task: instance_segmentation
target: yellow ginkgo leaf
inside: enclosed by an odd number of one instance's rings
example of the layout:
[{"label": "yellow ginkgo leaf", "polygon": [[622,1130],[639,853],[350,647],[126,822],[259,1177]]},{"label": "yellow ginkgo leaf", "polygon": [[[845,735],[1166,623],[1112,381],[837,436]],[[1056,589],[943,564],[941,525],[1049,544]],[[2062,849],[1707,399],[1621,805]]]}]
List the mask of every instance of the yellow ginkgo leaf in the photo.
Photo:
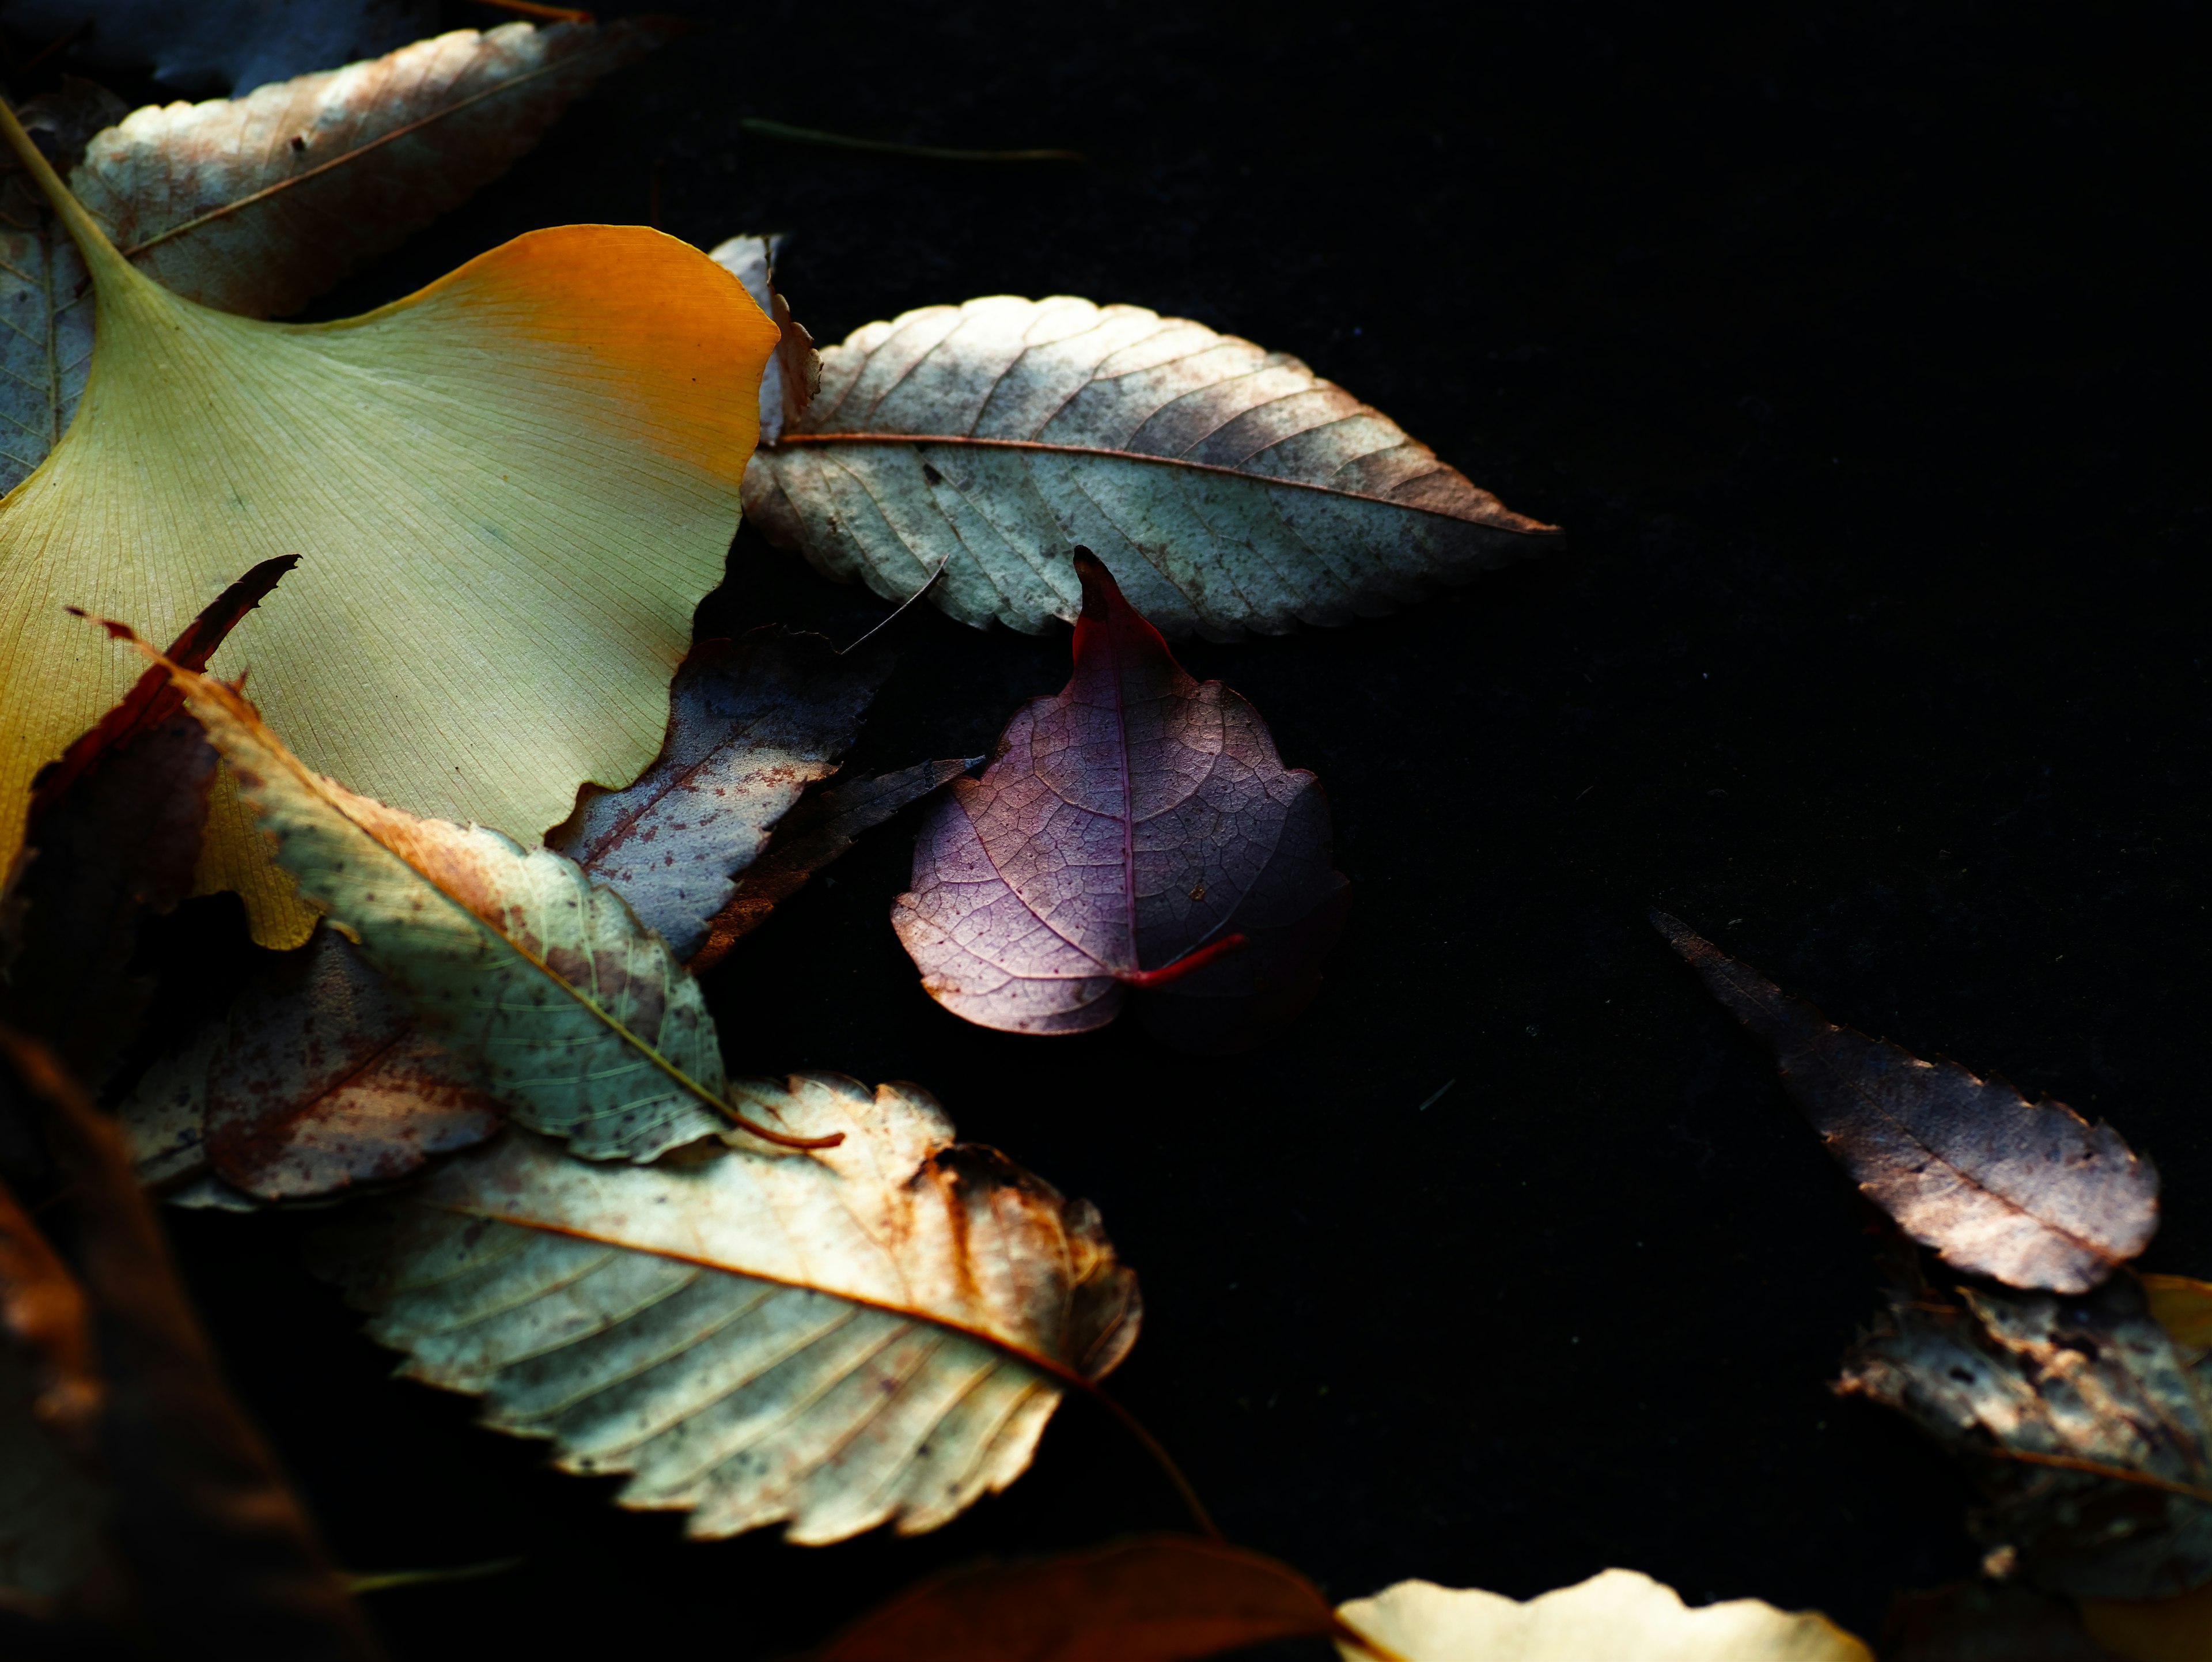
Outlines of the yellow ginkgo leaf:
[{"label": "yellow ginkgo leaf", "polygon": [[[579,226],[527,234],[407,298],[352,320],[312,326],[275,325],[211,311],[172,295],[118,256],[2,106],[0,129],[83,251],[96,290],[98,341],[85,398],[64,441],[0,508],[0,870],[15,855],[32,776],[115,701],[137,667],[63,608],[126,616],[165,637],[243,569],[278,553],[302,557],[283,598],[234,634],[216,667],[231,675],[251,667],[255,699],[312,766],[423,814],[494,825],[528,842],[568,814],[580,782],[622,786],[654,758],[695,605],[720,578],[757,433],[757,383],[779,333],[732,276],[690,246],[644,228]],[[211,863],[243,885],[263,861],[238,814],[218,811],[210,820]],[[255,931],[267,944],[289,944],[305,918],[263,908]]]}]

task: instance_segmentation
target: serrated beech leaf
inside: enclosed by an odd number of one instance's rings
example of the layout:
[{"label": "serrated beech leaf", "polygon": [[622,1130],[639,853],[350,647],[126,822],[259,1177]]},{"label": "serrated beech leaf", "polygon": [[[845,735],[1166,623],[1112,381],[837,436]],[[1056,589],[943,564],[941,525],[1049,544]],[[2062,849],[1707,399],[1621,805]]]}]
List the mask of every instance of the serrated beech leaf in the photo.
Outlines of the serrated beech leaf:
[{"label": "serrated beech leaf", "polygon": [[2029,1102],[2002,1081],[1980,1079],[1953,1062],[1924,1062],[1898,1047],[1833,1024],[1661,912],[1651,919],[1728,1010],[1775,1049],[1788,1091],[1859,1186],[1911,1235],[1957,1269],[2021,1287],[2077,1294],[2095,1286],[2146,1246],[2158,1224],[2158,1172],[2102,1121],[2092,1127],[2061,1102]]},{"label": "serrated beech leaf", "polygon": [[693,648],[671,686],[666,734],[653,765],[623,791],[592,792],[546,842],[621,894],[642,922],[662,934],[679,959],[690,959],[705,941],[709,921],[730,901],[734,878],[763,852],[773,829],[809,785],[828,776],[858,734],[858,721],[891,666],[887,659],[841,657],[817,635],[793,635],[770,625],[737,639],[704,640]]},{"label": "serrated beech leaf", "polygon": [[1120,1541],[1095,1549],[1025,1562],[986,1563],[952,1571],[924,1582],[851,1624],[814,1653],[808,1662],[1189,1662],[1271,1640],[1337,1635],[1343,1627],[1316,1586],[1287,1565],[1224,1543],[1170,1536]]},{"label": "serrated beech leaf", "polygon": [[1309,1001],[1349,906],[1348,886],[1330,866],[1328,808],[1312,773],[1283,769],[1264,723],[1249,704],[1217,682],[1196,683],[1173,660],[1159,634],[1127,603],[1103,563],[1077,551],[1085,596],[1067,687],[1018,711],[981,780],[956,780],[925,823],[916,844],[912,892],[898,898],[893,921],[931,995],[963,1018],[986,1026],[1041,1035],[1085,1032],[1114,1020],[1131,988],[1146,989],[1146,1023],[1179,1047],[1215,1052],[1246,1048]]},{"label": "serrated beech leaf", "polygon": [[169,669],[304,895],[357,934],[368,961],[442,1043],[478,1069],[483,1084],[522,1123],[565,1138],[586,1158],[647,1160],[682,1144],[717,1135],[789,1140],[732,1105],[714,1029],[696,983],[614,892],[594,886],[574,862],[548,849],[526,851],[495,831],[418,818],[354,793],[304,767],[233,687],[171,665]]},{"label": "serrated beech leaf", "polygon": [[2204,1351],[2179,1344],[2154,1318],[2134,1276],[2123,1273],[2081,1297],[1960,1287],[1953,1303],[1904,1292],[1847,1355],[1838,1388],[1903,1412],[1966,1464],[1992,1505],[1969,1518],[1975,1532],[1990,1549],[2013,1548],[2023,1574],[2038,1586],[2081,1598],[2138,1599],[2169,1597],[2212,1580],[2212,1383]]},{"label": "serrated beech leaf", "polygon": [[865,1087],[831,1075],[748,1086],[781,1123],[844,1139],[814,1154],[738,1148],[647,1166],[590,1165],[522,1132],[452,1158],[385,1213],[384,1228],[331,1242],[324,1266],[375,1314],[371,1336],[409,1354],[414,1378],[486,1397],[485,1424],[553,1442],[556,1463],[573,1472],[629,1474],[622,1505],[687,1511],[690,1534],[718,1537],[782,1521],[787,1539],[819,1544],[890,1522],[903,1534],[933,1529],[1019,1475],[1065,1388],[1103,1377],[1133,1342],[1139,1313],[1133,1273],[1117,1264],[1096,1215],[986,1148],[958,1144],[935,1100],[911,1086]]},{"label": "serrated beech leaf", "polygon": [[[1523,1602],[1480,1590],[1448,1589],[1426,1581],[1409,1580],[1339,1607],[1338,1616],[1356,1630],[1412,1662],[1874,1662],[1869,1648],[1816,1611],[1786,1612],[1759,1600],[1747,1598],[1689,1609],[1674,1590],[1639,1573],[1615,1568]],[[1359,1652],[1339,1641],[1345,1662],[1364,1662]]]},{"label": "serrated beech leaf", "polygon": [[934,579],[929,599],[958,620],[1036,632],[1077,612],[1081,596],[1066,551],[1076,544],[1094,548],[1138,607],[1169,634],[1223,639],[1382,614],[1425,592],[1556,544],[1557,529],[1510,511],[1385,417],[1290,356],[1138,307],[1000,296],[921,309],[866,326],[823,353],[819,396],[755,460],[744,483],[747,514],[774,543],[799,550],[821,570],[902,602]]},{"label": "serrated beech leaf", "polygon": [[[252,673],[258,697],[314,765],[410,810],[535,836],[570,812],[579,782],[626,784],[659,750],[668,679],[684,654],[696,601],[720,581],[757,423],[754,385],[778,333],[733,278],[696,250],[645,228],[585,225],[533,233],[500,247],[410,298],[344,323],[284,326],[226,315],[170,295],[116,253],[6,112],[0,125],[91,266],[100,318],[93,374],[74,423],[41,466],[0,504],[0,694],[11,711],[0,760],[0,857],[9,857],[31,776],[121,693],[127,672],[63,606],[122,613],[167,638],[238,569],[269,555],[300,555],[283,605],[248,618],[216,662]],[[243,821],[216,806],[209,840],[228,849],[266,945],[303,940],[307,915],[256,886],[265,865]]]}]

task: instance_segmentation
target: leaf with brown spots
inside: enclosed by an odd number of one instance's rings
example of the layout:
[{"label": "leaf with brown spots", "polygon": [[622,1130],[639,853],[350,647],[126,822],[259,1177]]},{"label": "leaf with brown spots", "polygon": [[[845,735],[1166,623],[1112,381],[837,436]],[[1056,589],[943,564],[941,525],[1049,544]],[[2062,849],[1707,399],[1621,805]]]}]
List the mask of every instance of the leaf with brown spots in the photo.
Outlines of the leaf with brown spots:
[{"label": "leaf with brown spots", "polygon": [[2145,1247],[2158,1225],[2158,1173],[2105,1123],[2090,1125],[2061,1102],[2029,1102],[2002,1081],[1980,1079],[1953,1062],[1927,1062],[1893,1045],[1835,1025],[1662,912],[1651,919],[1728,1010],[1776,1050],[1786,1088],[1860,1187],[1911,1236],[1957,1269],[2017,1286],[2075,1294],[2096,1286]]},{"label": "leaf with brown spots", "polygon": [[836,1541],[889,1521],[902,1534],[933,1529],[1019,1476],[1062,1394],[1105,1375],[1134,1342],[1139,1314],[1134,1274],[1117,1263],[1093,1208],[1060,1195],[992,1149],[960,1143],[935,1100],[913,1086],[866,1087],[831,1075],[744,1087],[781,1124],[842,1141],[812,1154],[732,1147],[643,1166],[586,1164],[524,1132],[452,1158],[360,1232],[333,1239],[323,1263],[374,1317],[371,1336],[408,1354],[410,1376],[487,1399],[483,1422],[514,1434],[549,1439],[564,1470],[628,1475],[621,1505],[687,1511],[690,1534],[718,1537],[780,1522],[796,1543]]}]

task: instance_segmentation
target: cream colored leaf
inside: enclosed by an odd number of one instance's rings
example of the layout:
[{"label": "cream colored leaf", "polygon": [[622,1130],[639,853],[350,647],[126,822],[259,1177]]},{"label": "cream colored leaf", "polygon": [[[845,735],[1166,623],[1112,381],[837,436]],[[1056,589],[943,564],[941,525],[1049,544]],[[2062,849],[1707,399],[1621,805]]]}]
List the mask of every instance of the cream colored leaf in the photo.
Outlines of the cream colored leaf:
[{"label": "cream colored leaf", "polygon": [[[1520,1602],[1480,1590],[1452,1590],[1421,1580],[1401,1582],[1374,1597],[1347,1602],[1337,1612],[1352,1628],[1410,1662],[1874,1662],[1869,1648],[1816,1612],[1785,1612],[1757,1599],[1739,1599],[1689,1610],[1673,1590],[1637,1572],[1610,1568],[1583,1583]],[[1337,1647],[1346,1662],[1367,1662],[1361,1653],[1340,1641]]]},{"label": "cream colored leaf", "polygon": [[789,1540],[826,1543],[890,1521],[904,1534],[933,1529],[1019,1476],[1065,1387],[1108,1373],[1133,1342],[1139,1314],[1134,1275],[1116,1263],[1097,1216],[990,1149],[959,1144],[936,1101],[917,1088],[805,1075],[747,1087],[786,1127],[846,1135],[842,1146],[810,1155],[739,1148],[643,1167],[587,1165],[525,1133],[453,1158],[386,1215],[391,1232],[341,1242],[326,1266],[375,1315],[371,1335],[411,1356],[404,1372],[429,1383],[487,1397],[485,1423],[515,1434],[550,1439],[566,1470],[629,1475],[622,1505],[688,1511],[690,1534],[718,1537],[781,1521]]},{"label": "cream colored leaf", "polygon": [[733,278],[695,249],[643,228],[571,227],[519,237],[408,299],[347,322],[299,327],[241,320],[179,300],[115,254],[9,116],[0,125],[71,228],[95,275],[100,324],[91,380],[75,423],[40,469],[0,503],[0,692],[11,713],[0,755],[0,866],[14,855],[31,776],[119,697],[133,667],[62,608],[97,608],[167,638],[241,569],[278,552],[302,557],[281,606],[258,612],[230,637],[217,666],[252,671],[258,699],[309,763],[375,796],[443,818],[499,825],[526,838],[567,816],[580,782],[626,784],[659,751],[669,679],[687,646],[693,607],[720,581],[756,427],[756,378],[779,335]]},{"label": "cream colored leaf", "polygon": [[594,886],[574,862],[548,849],[526,851],[496,831],[413,817],[312,773],[290,754],[238,693],[210,678],[171,669],[191,703],[306,897],[357,934],[368,960],[453,1053],[480,1069],[480,1083],[521,1123],[568,1139],[586,1157],[649,1160],[672,1148],[725,1131],[732,1119],[714,1023],[695,981],[613,892]]},{"label": "cream colored leaf", "polygon": [[264,86],[245,97],[141,108],[92,141],[69,180],[72,189],[124,254],[174,294],[221,310],[260,318],[290,314],[367,258],[391,247],[503,173],[599,76],[649,50],[661,37],[653,25],[624,21],[608,25],[511,23],[483,33],[464,29],[414,43],[383,57]]},{"label": "cream colored leaf", "polygon": [[823,572],[902,601],[943,569],[930,598],[957,619],[1038,632],[1053,618],[1073,619],[1080,598],[1069,551],[1082,545],[1099,554],[1134,606],[1165,633],[1224,639],[1383,613],[1437,582],[1455,582],[1556,540],[1556,529],[1510,511],[1382,415],[1289,356],[1134,306],[1000,296],[927,308],[866,326],[823,354],[820,395],[773,447],[760,450],[745,480],[746,512],[775,543],[799,550]]}]

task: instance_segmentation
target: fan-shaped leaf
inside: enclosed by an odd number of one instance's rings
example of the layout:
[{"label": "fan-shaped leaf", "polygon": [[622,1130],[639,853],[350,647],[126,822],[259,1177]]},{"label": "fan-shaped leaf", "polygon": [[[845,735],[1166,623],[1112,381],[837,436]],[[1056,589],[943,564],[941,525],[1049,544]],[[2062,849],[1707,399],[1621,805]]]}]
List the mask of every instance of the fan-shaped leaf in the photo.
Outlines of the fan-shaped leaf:
[{"label": "fan-shaped leaf", "polygon": [[[574,227],[520,237],[407,300],[349,323],[290,327],[237,319],[180,301],[115,254],[9,115],[0,124],[92,265],[100,319],[91,388],[63,444],[0,507],[0,693],[11,712],[0,761],[0,819],[15,820],[33,773],[120,692],[121,668],[63,605],[122,612],[166,636],[233,573],[265,554],[300,554],[284,606],[248,620],[218,662],[252,666],[258,696],[317,764],[416,810],[536,833],[568,814],[579,781],[626,783],[659,749],[668,679],[684,653],[696,600],[720,580],[755,425],[754,382],[778,335],[732,277],[694,249],[641,228]],[[216,813],[209,835],[236,851],[240,874],[259,858],[239,822]],[[270,945],[305,937],[300,917],[262,920]]]},{"label": "fan-shaped leaf", "polygon": [[1067,551],[1077,544],[1096,550],[1139,610],[1167,633],[1223,639],[1381,614],[1425,590],[1549,546],[1556,529],[1510,511],[1383,417],[1291,357],[1142,307],[1001,296],[922,309],[864,327],[823,354],[820,395],[755,461],[744,484],[747,512],[774,542],[799,550],[822,571],[902,601],[941,571],[930,598],[954,618],[980,626],[995,619],[1030,633],[1075,615],[1081,595]]},{"label": "fan-shaped leaf", "polygon": [[358,934],[369,961],[443,1043],[478,1068],[486,1087],[523,1124],[570,1138],[578,1154],[645,1160],[744,1121],[728,1104],[714,1028],[695,982],[613,892],[593,886],[574,862],[546,849],[527,853],[495,831],[418,819],[313,775],[292,756],[238,693],[221,682],[179,669],[172,671],[305,895]]},{"label": "fan-shaped leaf", "polygon": [[[1763,1601],[1744,1598],[1691,1610],[1673,1590],[1637,1572],[1610,1568],[1582,1583],[1521,1602],[1484,1591],[1447,1589],[1421,1580],[1401,1582],[1379,1594],[1340,1605],[1337,1615],[1358,1631],[1411,1662],[1594,1662],[1601,1658],[1629,1662],[1874,1662],[1871,1650],[1817,1612],[1785,1612]],[[1359,1652],[1339,1641],[1345,1662],[1364,1662]]]},{"label": "fan-shaped leaf", "polygon": [[645,1167],[586,1165],[523,1133],[451,1159],[387,1215],[392,1234],[339,1243],[328,1266],[375,1315],[372,1335],[409,1353],[415,1378],[487,1397],[486,1423],[517,1434],[550,1438],[565,1470],[629,1474],[623,1505],[689,1510],[690,1534],[721,1537],[782,1520],[790,1540],[829,1543],[890,1520],[908,1534],[934,1527],[1021,1473],[1065,1386],[1106,1373],[1133,1342],[1139,1314],[1133,1274],[1116,1263],[1096,1216],[989,1149],[957,1144],[935,1101],[917,1089],[811,1075],[750,1089],[784,1126],[846,1135],[842,1146],[811,1156],[742,1148]]},{"label": "fan-shaped leaf", "polygon": [[1661,912],[1651,918],[1727,1009],[1776,1050],[1787,1089],[1862,1189],[1911,1235],[1959,1269],[2024,1287],[2077,1294],[2094,1286],[2146,1246],[2158,1224],[2158,1173],[2106,1123],[2091,1126],[2063,1103],[2030,1103],[2002,1081],[1983,1081],[1953,1062],[1926,1062],[1898,1047],[1837,1026]]}]

